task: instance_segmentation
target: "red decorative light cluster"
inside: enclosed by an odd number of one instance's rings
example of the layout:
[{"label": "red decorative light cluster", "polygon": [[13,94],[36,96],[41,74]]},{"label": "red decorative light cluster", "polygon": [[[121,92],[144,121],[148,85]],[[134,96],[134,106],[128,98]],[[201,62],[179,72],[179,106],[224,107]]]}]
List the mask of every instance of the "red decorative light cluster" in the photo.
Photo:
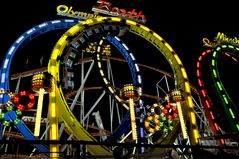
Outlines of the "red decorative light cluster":
[{"label": "red decorative light cluster", "polygon": [[19,92],[14,98],[13,101],[16,107],[20,110],[25,110],[30,109],[34,106],[35,100],[34,94],[33,94],[30,92],[24,91]]},{"label": "red decorative light cluster", "polygon": [[178,116],[176,107],[171,105],[169,102],[165,107],[164,106],[163,112],[168,119],[173,119],[177,117]]}]

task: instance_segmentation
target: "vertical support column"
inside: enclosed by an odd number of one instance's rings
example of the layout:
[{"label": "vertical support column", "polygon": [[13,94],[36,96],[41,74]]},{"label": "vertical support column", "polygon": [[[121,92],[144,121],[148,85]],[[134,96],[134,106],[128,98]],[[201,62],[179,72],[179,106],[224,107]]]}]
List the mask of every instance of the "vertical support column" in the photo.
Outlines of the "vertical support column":
[{"label": "vertical support column", "polygon": [[[57,92],[56,84],[53,78],[52,79],[52,92],[50,94],[49,110],[50,128],[50,140],[59,140],[58,127],[58,110],[56,102],[56,90]],[[58,159],[59,157],[59,145],[55,144],[50,144],[50,158],[53,159]]]},{"label": "vertical support column", "polygon": [[137,143],[138,138],[136,122],[135,111],[134,105],[134,101],[136,101],[140,99],[138,88],[134,86],[131,84],[126,84],[120,91],[120,95],[123,99],[128,101],[130,110],[131,127],[132,133],[132,139]]}]

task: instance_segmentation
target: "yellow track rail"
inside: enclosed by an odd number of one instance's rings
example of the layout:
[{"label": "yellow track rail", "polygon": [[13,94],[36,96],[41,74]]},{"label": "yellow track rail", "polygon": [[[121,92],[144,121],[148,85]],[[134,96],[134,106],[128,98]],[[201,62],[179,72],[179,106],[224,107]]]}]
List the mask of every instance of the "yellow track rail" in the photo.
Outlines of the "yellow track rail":
[{"label": "yellow track rail", "polygon": [[[199,136],[198,127],[196,121],[196,117],[194,111],[189,81],[184,67],[181,61],[175,52],[167,42],[161,37],[159,35],[143,25],[130,20],[127,20],[116,17],[101,17],[99,18],[89,19],[85,21],[81,22],[76,25],[72,27],[63,34],[56,44],[52,52],[48,66],[48,72],[53,75],[53,79],[56,83],[60,82],[59,69],[60,61],[57,59],[62,55],[63,51],[69,43],[68,39],[77,35],[84,30],[86,25],[91,26],[107,22],[108,23],[123,23],[129,27],[129,32],[133,33],[143,38],[155,46],[159,51],[159,53],[162,53],[169,62],[172,68],[175,72],[175,79],[177,82],[177,87],[183,91],[185,99],[185,101],[182,107],[185,118],[190,123],[187,131],[189,132],[190,139],[191,145],[199,144],[198,140]],[[95,141],[95,139],[85,130],[72,113],[67,104],[64,98],[61,88],[55,87],[55,91],[50,93],[50,99],[49,107],[51,113],[50,116],[51,125],[58,125],[58,120],[55,120],[55,118],[59,118],[59,120],[64,122],[65,125],[69,132],[73,133],[78,140]],[[92,145],[87,147],[90,153],[94,154],[107,155],[112,153],[103,146]],[[168,141],[172,143],[176,136],[176,131],[172,132],[174,133],[169,134]],[[53,132],[59,131],[51,129],[52,133]]]}]

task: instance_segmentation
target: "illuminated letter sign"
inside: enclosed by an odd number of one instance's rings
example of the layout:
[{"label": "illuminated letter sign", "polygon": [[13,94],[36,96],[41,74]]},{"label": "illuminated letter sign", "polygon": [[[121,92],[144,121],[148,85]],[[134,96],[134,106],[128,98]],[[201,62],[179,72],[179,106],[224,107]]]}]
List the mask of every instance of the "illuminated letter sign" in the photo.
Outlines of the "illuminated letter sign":
[{"label": "illuminated letter sign", "polygon": [[228,44],[239,46],[239,41],[237,37],[231,38],[227,37],[224,33],[218,32],[217,36],[214,38],[214,42],[209,42],[211,41],[207,38],[203,38],[203,42],[204,46],[209,47],[214,47],[218,44],[223,43],[230,43]]},{"label": "illuminated letter sign", "polygon": [[220,42],[224,42],[236,45],[238,46],[239,45],[239,41],[237,37],[230,38],[228,37],[223,33],[218,32],[217,36],[215,37],[215,41]]},{"label": "illuminated letter sign", "polygon": [[73,7],[71,6],[67,7],[69,6],[63,5],[59,5],[59,7],[58,5],[56,9],[57,11],[57,15],[65,16],[81,19],[86,19],[100,17],[99,15],[86,13],[85,12],[77,11],[73,10]]},{"label": "illuminated letter sign", "polygon": [[146,22],[146,18],[144,14],[143,14],[141,10],[138,14],[136,11],[136,9],[132,9],[132,11],[127,11],[124,9],[123,9],[116,7],[111,7],[111,2],[108,2],[104,0],[99,0],[96,2],[100,4],[98,6],[94,6],[92,7],[92,11],[100,13],[114,16],[118,16],[129,19],[139,22],[145,23]]}]

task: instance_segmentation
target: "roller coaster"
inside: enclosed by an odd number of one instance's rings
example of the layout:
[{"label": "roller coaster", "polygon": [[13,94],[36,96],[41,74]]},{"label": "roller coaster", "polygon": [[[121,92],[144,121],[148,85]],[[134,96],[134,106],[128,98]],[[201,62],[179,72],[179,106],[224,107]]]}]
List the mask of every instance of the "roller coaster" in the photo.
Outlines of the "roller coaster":
[{"label": "roller coaster", "polygon": [[[8,50],[1,68],[1,93],[1,140],[7,140],[17,138],[32,142],[32,146],[28,156],[34,157],[39,154],[43,154],[47,157],[54,158],[65,158],[60,154],[73,149],[80,149],[84,156],[103,156],[111,159],[118,147],[112,144],[133,144],[128,152],[121,152],[130,155],[157,153],[167,153],[167,149],[147,145],[168,145],[197,146],[201,144],[201,137],[205,135],[209,136],[219,130],[211,118],[206,118],[206,114],[213,114],[200,104],[201,98],[195,87],[190,84],[184,67],[180,59],[170,45],[159,35],[145,26],[136,22],[116,17],[101,17],[81,21],[70,19],[60,19],[45,22],[32,28],[21,35]],[[14,55],[33,41],[39,36],[60,29],[66,30],[61,36],[51,51],[47,67],[39,68],[15,74],[11,74],[10,68]],[[156,64],[149,65],[154,55],[149,58],[150,54],[144,55],[148,50],[158,58],[160,63],[168,66],[167,71],[161,70]],[[191,150],[178,147],[174,149],[185,158],[193,158]],[[72,142],[76,141],[89,143],[76,147],[66,144],[53,143],[56,141]],[[139,39],[138,48],[132,47],[132,42]],[[8,144],[1,145],[1,152],[5,147],[5,154],[8,150]],[[216,48],[217,51],[225,48],[224,44],[221,48]],[[233,124],[237,120],[231,116]],[[39,130],[39,134],[35,133],[35,129]],[[100,142],[106,144],[91,144]],[[44,125],[45,130],[39,128]],[[49,144],[45,141],[54,141]],[[150,61],[146,65],[145,61]],[[234,111],[234,107],[229,109]]]}]

